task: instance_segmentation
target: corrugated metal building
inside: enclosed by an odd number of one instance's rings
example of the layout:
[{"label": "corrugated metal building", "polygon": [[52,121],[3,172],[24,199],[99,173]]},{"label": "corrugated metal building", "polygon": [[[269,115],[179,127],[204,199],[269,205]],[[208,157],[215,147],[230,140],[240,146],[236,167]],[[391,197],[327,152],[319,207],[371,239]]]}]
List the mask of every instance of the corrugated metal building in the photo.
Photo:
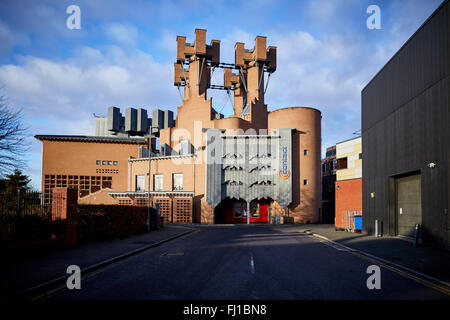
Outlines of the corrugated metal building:
[{"label": "corrugated metal building", "polygon": [[423,239],[450,248],[449,188],[450,174],[449,165],[450,147],[449,134],[450,114],[449,109],[450,83],[449,79],[450,11],[449,1],[444,1],[439,7],[370,82],[362,91],[362,132],[364,160],[363,165],[363,224],[366,231],[373,234],[375,230],[375,220],[378,220],[380,229],[384,234],[412,236],[415,224],[421,224]]}]

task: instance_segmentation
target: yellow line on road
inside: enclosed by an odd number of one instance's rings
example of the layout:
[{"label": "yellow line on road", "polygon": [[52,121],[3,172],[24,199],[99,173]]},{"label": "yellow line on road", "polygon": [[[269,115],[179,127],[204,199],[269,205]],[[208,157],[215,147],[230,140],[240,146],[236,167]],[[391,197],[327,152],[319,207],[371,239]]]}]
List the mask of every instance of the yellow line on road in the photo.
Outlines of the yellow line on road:
[{"label": "yellow line on road", "polygon": [[[67,286],[65,285],[63,286],[62,286],[52,290],[40,295],[33,298],[32,297],[32,301],[39,300],[40,300],[43,298],[50,296],[55,293],[56,293],[65,289],[67,289]],[[105,269],[102,269],[96,272],[90,273],[89,272],[86,276],[82,276],[81,279],[82,280],[86,280],[91,278],[105,271]]]},{"label": "yellow line on road", "polygon": [[[375,258],[372,258],[365,255],[357,252],[352,249],[330,240],[318,241],[322,243],[341,251],[346,251],[358,257],[371,262],[391,271],[401,275],[405,277],[420,283],[426,286],[445,294],[450,296],[450,290],[448,287],[436,284],[422,278],[417,277],[411,273],[407,272],[393,266],[386,264]],[[343,249],[338,249],[341,245]],[[312,234],[309,236],[314,237]],[[328,243],[334,244],[332,245]]]},{"label": "yellow line on road", "polygon": [[450,296],[450,290],[447,288],[443,286],[438,285],[424,279],[418,277],[412,274],[399,269],[381,262],[380,261],[366,256],[354,251],[348,251],[351,253],[361,258],[371,262],[391,271],[401,275],[405,277],[420,283],[426,286],[445,294]]}]

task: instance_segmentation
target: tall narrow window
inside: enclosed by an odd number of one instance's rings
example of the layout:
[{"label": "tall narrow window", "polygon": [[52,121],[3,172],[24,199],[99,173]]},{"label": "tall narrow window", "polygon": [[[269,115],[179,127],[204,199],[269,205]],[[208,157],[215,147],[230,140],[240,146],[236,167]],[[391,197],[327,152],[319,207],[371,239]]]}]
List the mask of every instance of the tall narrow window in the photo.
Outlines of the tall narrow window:
[{"label": "tall narrow window", "polygon": [[154,191],[163,191],[163,175],[161,174],[155,174],[154,177]]},{"label": "tall narrow window", "polygon": [[136,175],[136,191],[145,191],[145,176],[143,175]]},{"label": "tall narrow window", "polygon": [[173,174],[173,190],[176,191],[182,191],[183,189],[183,174]]},{"label": "tall narrow window", "polygon": [[180,154],[185,155],[185,154],[189,154],[190,153],[189,150],[189,141],[187,140],[182,140],[180,143]]},{"label": "tall narrow window", "polygon": [[304,154],[305,156],[308,155],[308,150],[306,149],[304,149]]}]

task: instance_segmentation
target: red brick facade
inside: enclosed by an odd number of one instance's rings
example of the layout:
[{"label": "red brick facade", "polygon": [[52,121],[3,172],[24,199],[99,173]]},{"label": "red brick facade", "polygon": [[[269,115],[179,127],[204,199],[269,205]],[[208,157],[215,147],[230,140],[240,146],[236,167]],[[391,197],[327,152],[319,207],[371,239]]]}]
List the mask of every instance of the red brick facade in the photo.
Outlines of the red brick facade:
[{"label": "red brick facade", "polygon": [[357,179],[345,180],[335,182],[335,228],[347,228],[347,211],[358,211],[358,213],[362,213],[362,179],[361,178]]}]

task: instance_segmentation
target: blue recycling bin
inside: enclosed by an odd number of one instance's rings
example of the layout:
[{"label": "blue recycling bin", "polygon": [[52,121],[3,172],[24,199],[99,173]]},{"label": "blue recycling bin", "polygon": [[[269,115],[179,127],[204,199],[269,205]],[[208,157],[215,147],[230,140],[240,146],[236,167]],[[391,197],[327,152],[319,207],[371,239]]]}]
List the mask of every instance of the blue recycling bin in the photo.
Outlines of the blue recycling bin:
[{"label": "blue recycling bin", "polygon": [[355,230],[362,230],[362,216],[354,216],[354,226]]}]

